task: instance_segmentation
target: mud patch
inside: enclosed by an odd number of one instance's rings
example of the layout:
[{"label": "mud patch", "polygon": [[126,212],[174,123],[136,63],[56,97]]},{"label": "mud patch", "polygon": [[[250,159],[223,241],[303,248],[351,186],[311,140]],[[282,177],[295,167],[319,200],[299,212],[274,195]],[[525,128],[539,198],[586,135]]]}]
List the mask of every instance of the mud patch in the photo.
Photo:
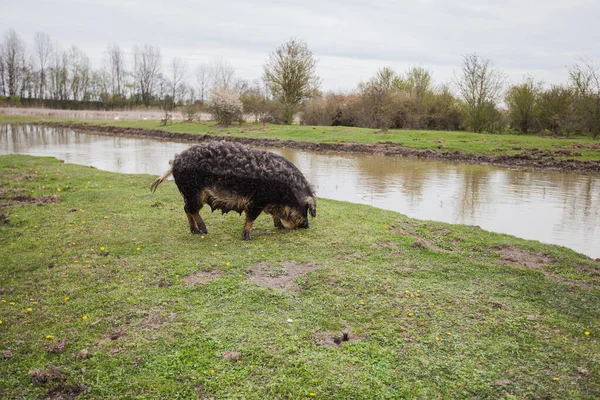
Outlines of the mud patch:
[{"label": "mud patch", "polygon": [[497,247],[491,248],[492,251],[500,255],[503,263],[519,266],[523,266],[534,269],[543,269],[544,266],[553,265],[556,261],[550,256],[543,253],[535,253],[512,246],[503,246],[501,247]]},{"label": "mud patch", "polygon": [[62,385],[62,384],[48,390],[44,397],[40,398],[43,400],[75,400],[81,394],[86,390],[83,386],[73,385]]},{"label": "mud patch", "polygon": [[61,201],[59,196],[55,195],[46,195],[39,197],[33,197],[25,195],[10,196],[2,192],[0,195],[0,208],[8,206],[30,205],[43,206],[55,203],[59,203]]},{"label": "mud patch", "polygon": [[48,368],[31,370],[28,373],[32,380],[32,384],[35,386],[41,386],[53,382],[63,382],[67,377],[62,372],[62,368],[53,366]]},{"label": "mud patch", "polygon": [[[527,268],[536,270],[541,272],[548,278],[573,286],[585,289],[594,289],[596,285],[574,279],[563,277],[547,269],[547,267],[555,264],[556,260],[549,255],[540,252],[534,253],[512,246],[504,246],[489,249],[493,252],[501,255],[501,264],[514,266],[520,268]],[[594,282],[598,284],[598,280],[595,276]]]},{"label": "mud patch", "polygon": [[330,332],[322,331],[318,331],[313,336],[315,344],[319,346],[330,347],[340,347],[344,343],[350,343],[354,342],[358,339],[348,331],[343,331],[339,334],[335,334]]},{"label": "mud patch", "polygon": [[118,339],[126,334],[122,328],[117,328],[115,329],[114,329],[110,332],[104,335],[97,343],[98,346],[102,346],[115,341]]},{"label": "mud patch", "polygon": [[216,271],[200,271],[186,277],[183,281],[186,285],[191,286],[206,285],[219,278],[224,274],[220,271]]},{"label": "mud patch", "polygon": [[171,313],[167,316],[163,315],[160,310],[153,310],[148,317],[146,317],[140,325],[139,328],[144,329],[150,329],[154,330],[158,329],[169,322],[175,319],[177,315],[176,313]]},{"label": "mud patch", "polygon": [[46,349],[50,353],[60,354],[64,352],[66,347],[67,339],[64,338],[55,343],[50,343],[45,345]]},{"label": "mud patch", "polygon": [[276,266],[263,262],[257,264],[249,269],[250,275],[250,281],[261,287],[281,290],[300,291],[299,286],[294,282],[294,278],[312,271],[323,267],[309,263],[300,263],[293,261],[284,261],[281,266]]},{"label": "mud patch", "polygon": [[226,361],[237,361],[241,359],[241,353],[238,351],[226,351],[222,353],[222,359]]},{"label": "mud patch", "polygon": [[447,252],[448,250],[443,249],[430,241],[421,237],[418,233],[409,230],[393,224],[387,229],[392,232],[399,235],[404,236],[415,238],[415,241],[411,243],[411,247],[415,248],[426,249],[431,249],[431,250]]}]

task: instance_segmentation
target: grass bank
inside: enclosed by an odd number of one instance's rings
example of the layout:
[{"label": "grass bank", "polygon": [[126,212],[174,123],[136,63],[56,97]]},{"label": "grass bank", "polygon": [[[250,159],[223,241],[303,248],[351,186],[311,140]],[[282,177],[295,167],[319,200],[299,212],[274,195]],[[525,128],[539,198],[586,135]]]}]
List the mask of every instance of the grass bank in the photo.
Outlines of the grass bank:
[{"label": "grass bank", "polygon": [[522,398],[591,399],[600,397],[600,318],[599,263],[567,249],[488,232],[472,227],[414,220],[397,213],[319,198],[318,214],[308,230],[278,231],[267,216],[258,217],[252,242],[241,241],[242,218],[236,214],[222,215],[202,210],[210,233],[203,237],[189,234],[180,196],[171,180],[153,194],[147,189],[155,176],[117,174],[60,162],[55,159],[10,155],[0,158],[0,397],[32,399],[59,395],[86,398],[321,398],[325,399],[422,398]]}]

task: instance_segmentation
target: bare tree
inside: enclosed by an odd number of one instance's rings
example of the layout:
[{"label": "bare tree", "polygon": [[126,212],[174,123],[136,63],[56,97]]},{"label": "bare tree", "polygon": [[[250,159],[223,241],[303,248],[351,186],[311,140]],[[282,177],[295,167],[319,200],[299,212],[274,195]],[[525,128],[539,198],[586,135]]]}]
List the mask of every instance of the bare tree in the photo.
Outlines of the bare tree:
[{"label": "bare tree", "polygon": [[184,82],[183,82],[187,73],[188,66],[186,62],[180,58],[174,57],[170,65],[172,92],[171,90],[172,102],[171,109],[173,109],[178,99],[182,98],[182,90]]},{"label": "bare tree", "polygon": [[72,46],[68,51],[69,79],[70,90],[72,99],[78,101],[85,100],[89,100],[89,89],[90,75],[91,71],[89,57],[81,50],[75,46]]},{"label": "bare tree", "polygon": [[23,77],[26,69],[25,50],[25,43],[13,29],[10,29],[5,35],[0,47],[0,51],[4,66],[4,70],[6,85],[5,93],[9,96],[15,96],[21,93],[21,86],[23,83]]},{"label": "bare tree", "polygon": [[57,44],[53,47],[56,49],[53,54],[52,63],[48,73],[49,77],[49,91],[52,98],[56,100],[64,100],[68,99],[68,53],[65,51],[60,51]]},{"label": "bare tree", "polygon": [[458,87],[460,95],[466,104],[467,120],[467,125],[476,132],[481,132],[486,129],[492,130],[494,125],[498,120],[500,115],[497,109],[497,104],[501,99],[506,79],[504,74],[498,70],[494,68],[492,62],[488,59],[483,59],[478,55],[474,53],[463,56],[463,65],[459,73],[455,73],[454,83]]},{"label": "bare tree", "polygon": [[211,71],[212,75],[213,88],[217,87],[220,88],[228,89],[232,88],[234,84],[235,74],[235,70],[233,66],[227,61],[221,58],[218,58],[210,62],[209,70]]},{"label": "bare tree", "polygon": [[161,67],[162,58],[160,48],[146,44],[141,47],[134,46],[134,70],[135,80],[143,103],[147,106],[150,104],[155,88],[158,84]]},{"label": "bare tree", "polygon": [[34,39],[35,51],[37,59],[39,70],[39,96],[42,100],[45,96],[47,78],[46,74],[46,70],[52,54],[53,49],[51,41],[49,35],[43,32],[36,32],[34,35]]},{"label": "bare tree", "polygon": [[212,73],[209,64],[201,64],[197,66],[195,71],[197,83],[198,83],[199,89],[200,100],[202,104],[205,104],[206,99],[206,95],[210,87],[213,74]]},{"label": "bare tree", "polygon": [[124,81],[126,72],[125,61],[125,56],[119,45],[115,44],[108,45],[106,52],[106,57],[105,61],[107,65],[106,68],[110,82],[110,92],[113,99],[118,98],[122,98],[124,94]]},{"label": "bare tree", "polygon": [[312,97],[317,92],[320,82],[316,72],[316,60],[305,42],[292,38],[270,54],[268,59],[263,67],[263,80],[274,97],[283,105],[284,113],[284,122],[290,125],[299,106],[303,101]]}]

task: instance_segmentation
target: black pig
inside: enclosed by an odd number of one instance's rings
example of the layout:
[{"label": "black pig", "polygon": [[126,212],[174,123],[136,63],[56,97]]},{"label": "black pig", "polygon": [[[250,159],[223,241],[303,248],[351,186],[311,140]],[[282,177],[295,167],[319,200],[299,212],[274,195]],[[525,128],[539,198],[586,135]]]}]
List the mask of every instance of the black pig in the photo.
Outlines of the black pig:
[{"label": "black pig", "polygon": [[195,145],[177,155],[170,163],[173,167],[166,172],[151,185],[152,192],[172,174],[176,184],[184,199],[184,207],[192,233],[207,233],[207,228],[199,213],[204,204],[210,205],[212,211],[219,208],[224,214],[232,210],[239,213],[246,212],[246,220],[242,233],[243,240],[249,240],[253,222],[263,211],[272,215],[275,227],[290,229],[309,227],[308,214],[316,217],[316,202],[313,190],[302,174],[293,164],[283,157],[270,152],[251,148],[240,144],[219,141]]}]

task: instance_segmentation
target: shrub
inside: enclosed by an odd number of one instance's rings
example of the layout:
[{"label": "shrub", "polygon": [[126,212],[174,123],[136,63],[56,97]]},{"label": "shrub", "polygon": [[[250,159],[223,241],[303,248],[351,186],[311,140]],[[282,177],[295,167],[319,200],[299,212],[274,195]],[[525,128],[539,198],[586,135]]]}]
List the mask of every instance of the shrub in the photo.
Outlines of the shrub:
[{"label": "shrub", "polygon": [[211,99],[209,103],[209,110],[212,115],[212,119],[223,125],[229,125],[235,121],[243,121],[243,106],[238,93],[233,90],[225,88],[220,88],[216,87],[211,94]]}]

